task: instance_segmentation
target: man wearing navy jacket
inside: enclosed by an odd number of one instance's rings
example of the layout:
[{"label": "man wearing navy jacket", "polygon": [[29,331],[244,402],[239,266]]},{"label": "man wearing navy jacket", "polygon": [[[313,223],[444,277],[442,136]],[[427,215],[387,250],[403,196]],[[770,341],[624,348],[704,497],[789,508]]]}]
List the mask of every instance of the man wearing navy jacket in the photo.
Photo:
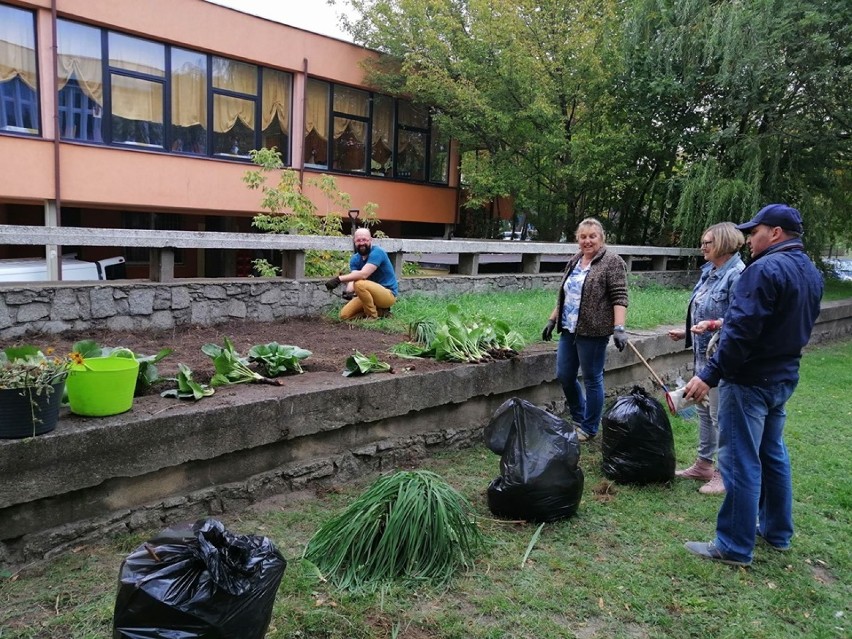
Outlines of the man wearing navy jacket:
[{"label": "man wearing navy jacket", "polygon": [[737,566],[750,566],[757,535],[777,551],[789,550],[793,533],[791,469],[783,434],[786,416],[785,405],[797,386],[802,349],[808,342],[820,308],[823,286],[822,276],[805,253],[801,239],[803,228],[799,211],[784,204],[770,204],[759,211],[752,220],[737,227],[746,234],[752,259],[735,286],[734,300],[726,313],[717,352],[686,386],[685,397],[701,401],[713,386],[719,386],[719,443],[718,464],[727,493],[718,514],[715,540],[708,542],[686,542],[685,549],[703,558]]}]

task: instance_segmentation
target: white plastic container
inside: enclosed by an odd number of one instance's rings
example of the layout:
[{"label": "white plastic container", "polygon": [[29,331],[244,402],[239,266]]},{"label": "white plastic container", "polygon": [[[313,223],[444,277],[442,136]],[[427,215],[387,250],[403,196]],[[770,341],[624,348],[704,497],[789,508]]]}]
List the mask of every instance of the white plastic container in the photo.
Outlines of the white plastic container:
[{"label": "white plastic container", "polygon": [[[48,281],[46,260],[42,258],[23,258],[19,259],[6,259],[0,260],[0,282],[23,282]],[[62,281],[101,280],[106,279],[106,266],[125,263],[125,257],[118,256],[94,262],[87,262],[68,257],[63,257],[62,264]]]}]

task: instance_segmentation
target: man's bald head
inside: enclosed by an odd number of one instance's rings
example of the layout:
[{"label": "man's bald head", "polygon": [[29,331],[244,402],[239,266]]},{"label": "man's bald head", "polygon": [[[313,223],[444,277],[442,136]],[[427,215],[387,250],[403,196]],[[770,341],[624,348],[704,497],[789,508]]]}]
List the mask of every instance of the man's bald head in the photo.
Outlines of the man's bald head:
[{"label": "man's bald head", "polygon": [[372,240],[370,230],[366,228],[360,228],[355,231],[353,238],[354,248],[360,255],[365,256],[369,254],[372,247]]}]

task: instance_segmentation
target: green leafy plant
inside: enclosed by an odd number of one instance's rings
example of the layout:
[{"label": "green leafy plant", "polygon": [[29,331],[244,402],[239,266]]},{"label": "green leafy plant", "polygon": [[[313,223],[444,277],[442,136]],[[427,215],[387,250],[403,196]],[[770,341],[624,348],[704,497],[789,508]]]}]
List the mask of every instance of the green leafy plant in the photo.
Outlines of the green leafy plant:
[{"label": "green leafy plant", "polygon": [[396,345],[390,350],[395,354],[402,357],[432,357],[439,360],[463,362],[477,362],[496,359],[506,359],[514,356],[525,346],[523,338],[504,321],[491,319],[478,314],[471,318],[464,317],[456,305],[447,305],[447,319],[443,322],[427,319],[418,319],[409,324],[409,336],[410,342]]},{"label": "green leafy plant", "polygon": [[281,270],[281,268],[273,265],[267,260],[263,258],[259,258],[251,261],[253,268],[258,272],[260,277],[277,277]]},{"label": "green leafy plant", "polygon": [[202,383],[196,382],[193,378],[193,372],[190,368],[179,362],[179,370],[177,376],[173,379],[177,384],[177,388],[164,391],[161,394],[162,397],[171,397],[179,399],[190,399],[196,401],[214,394],[215,390]]},{"label": "green leafy plant", "polygon": [[356,350],[354,354],[348,357],[345,363],[345,369],[342,374],[347,377],[352,376],[365,375],[371,373],[392,372],[392,367],[388,364],[380,361],[375,354],[365,355]]},{"label": "green leafy plant", "polygon": [[254,382],[262,383],[279,384],[276,380],[270,379],[250,369],[248,359],[243,357],[235,350],[231,340],[226,335],[223,339],[224,348],[212,343],[204,345],[201,350],[213,360],[215,372],[209,384],[214,387],[225,385]]},{"label": "green leafy plant", "polygon": [[34,345],[21,345],[23,346],[8,347],[0,351],[0,389],[29,389],[35,395],[52,392],[54,385],[64,380],[73,362],[69,357],[53,356],[51,349],[47,349],[47,355]]},{"label": "green leafy plant", "polygon": [[255,345],[251,347],[248,353],[249,362],[257,362],[263,369],[267,377],[275,377],[290,372],[300,373],[304,372],[299,362],[312,355],[311,351],[296,346],[279,344],[275,341],[264,345]]},{"label": "green leafy plant", "polygon": [[339,587],[345,589],[373,589],[386,582],[399,579],[413,582],[444,583],[462,567],[472,567],[474,555],[483,547],[482,536],[476,525],[470,503],[433,471],[401,471],[379,478],[342,513],[321,526],[306,546],[304,556]]},{"label": "green leafy plant", "polygon": [[[324,211],[319,208],[303,191],[301,178],[298,171],[285,168],[280,153],[275,149],[264,148],[250,152],[251,159],[258,168],[246,172],[242,180],[251,190],[262,190],[261,208],[266,211],[253,217],[252,225],[260,230],[273,233],[286,233],[299,235],[344,236],[342,219],[352,207],[351,196],[340,190],[334,177],[324,174],[308,179],[306,183],[321,193],[324,199]],[[327,277],[348,271],[349,256],[346,252],[325,250],[310,250],[305,252],[305,274],[310,277]],[[357,223],[362,226],[373,227],[380,222],[376,214],[377,207],[375,203],[369,202],[364,205]],[[279,172],[279,181],[274,187],[266,185],[268,173]],[[261,270],[263,277],[269,273]]]}]

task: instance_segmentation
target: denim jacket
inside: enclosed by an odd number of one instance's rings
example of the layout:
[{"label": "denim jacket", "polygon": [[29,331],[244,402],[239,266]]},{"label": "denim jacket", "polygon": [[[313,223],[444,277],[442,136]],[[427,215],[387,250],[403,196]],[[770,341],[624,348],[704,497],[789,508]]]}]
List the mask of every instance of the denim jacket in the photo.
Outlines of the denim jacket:
[{"label": "denim jacket", "polygon": [[[716,267],[710,262],[704,263],[700,278],[695,286],[687,308],[686,327],[686,347],[693,346],[695,371],[699,371],[706,364],[706,350],[713,333],[709,331],[698,335],[693,335],[690,330],[691,326],[701,321],[722,319],[732,302],[735,285],[745,267],[744,263],[738,254],[733,254],[722,266]],[[707,293],[699,304],[693,308],[697,293],[703,286],[709,287]]]}]

